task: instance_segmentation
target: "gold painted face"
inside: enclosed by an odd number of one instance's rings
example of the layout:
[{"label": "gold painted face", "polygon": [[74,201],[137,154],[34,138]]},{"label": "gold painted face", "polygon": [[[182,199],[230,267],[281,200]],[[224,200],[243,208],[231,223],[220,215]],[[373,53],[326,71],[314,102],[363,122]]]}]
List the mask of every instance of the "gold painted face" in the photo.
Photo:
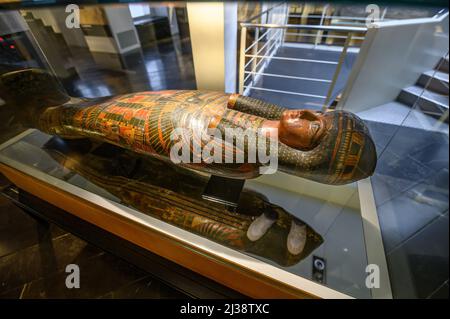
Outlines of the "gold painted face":
[{"label": "gold painted face", "polygon": [[308,110],[288,110],[283,112],[283,114],[280,120],[279,131],[279,137],[281,142],[294,148],[304,151],[310,150],[318,145],[324,133],[326,128],[322,112],[316,112]]}]

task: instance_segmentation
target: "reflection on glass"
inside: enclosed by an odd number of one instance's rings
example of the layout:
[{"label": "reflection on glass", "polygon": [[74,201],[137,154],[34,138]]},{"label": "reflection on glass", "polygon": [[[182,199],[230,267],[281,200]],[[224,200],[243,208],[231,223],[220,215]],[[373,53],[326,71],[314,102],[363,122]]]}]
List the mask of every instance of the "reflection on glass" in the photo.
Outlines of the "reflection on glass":
[{"label": "reflection on glass", "polygon": [[[97,5],[80,7],[80,28],[66,28],[65,23],[66,14],[63,7],[25,8],[14,11],[4,11],[0,13],[0,21],[9,28],[0,31],[0,73],[14,69],[30,67],[38,67],[50,70],[61,80],[67,92],[73,96],[98,97],[136,91],[171,89],[195,89],[195,80],[189,34],[189,30],[185,3],[179,3],[168,6],[153,6],[139,3],[135,4]],[[79,81],[90,87],[105,87],[91,91],[79,86]]]},{"label": "reflection on glass", "polygon": [[[85,139],[77,140],[64,140],[35,131],[0,151],[0,157],[22,164],[103,197],[122,204],[207,238],[303,277],[309,278],[356,297],[370,298],[370,291],[365,286],[365,268],[367,264],[361,218],[359,211],[358,192],[352,187],[334,194],[337,198],[328,201],[302,194],[304,186],[299,178],[286,175],[247,181],[237,211],[228,210],[225,206],[206,201],[200,197],[208,181],[207,176],[159,160],[141,156],[114,146],[93,142]],[[263,212],[277,215],[278,219],[261,238],[255,241],[250,241],[247,234],[248,228]],[[289,253],[287,242],[293,220],[299,226],[305,226],[306,234],[305,247],[297,254]],[[323,278],[317,278],[312,262],[319,257],[327,262]],[[328,188],[326,192],[336,192]],[[281,185],[276,179],[280,177]]]},{"label": "reflection on glass", "polygon": [[[63,140],[57,137],[50,138],[40,133],[34,133],[32,138],[46,140],[41,149],[30,143],[22,151],[33,151],[36,164],[41,167],[42,156],[48,154],[53,161],[46,163],[46,171],[51,175],[70,181],[76,174],[107,192],[121,203],[169,223],[183,228],[232,248],[271,260],[282,266],[292,266],[306,257],[323,242],[323,238],[309,226],[279,206],[269,202],[267,198],[255,191],[245,190],[241,195],[237,211],[228,210],[226,206],[209,202],[202,199],[201,195],[208,180],[206,176],[193,171],[181,169],[160,160],[141,157],[136,154],[108,144],[95,143],[89,140]],[[247,231],[252,222],[262,212],[277,216],[277,220],[259,240],[248,240]],[[293,221],[304,229],[304,242],[301,250],[292,255],[285,244]]]}]

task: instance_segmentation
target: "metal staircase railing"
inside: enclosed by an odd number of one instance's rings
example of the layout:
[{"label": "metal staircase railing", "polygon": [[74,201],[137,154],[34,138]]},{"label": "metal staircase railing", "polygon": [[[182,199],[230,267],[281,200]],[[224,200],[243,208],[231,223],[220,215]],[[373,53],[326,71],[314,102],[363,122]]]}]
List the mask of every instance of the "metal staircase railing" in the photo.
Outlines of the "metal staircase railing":
[{"label": "metal staircase railing", "polygon": [[[251,90],[258,90],[322,99],[324,102],[321,108],[326,109],[331,101],[336,84],[352,40],[356,34],[365,34],[368,27],[342,26],[310,25],[274,24],[248,23],[241,23],[241,38],[239,72],[239,94],[248,95]],[[323,37],[330,36],[322,32],[332,32],[342,34],[341,37],[345,39],[341,52],[337,61],[314,59],[307,59],[291,57],[282,57],[276,55],[277,51],[284,44],[287,29],[304,30],[310,30],[321,32]],[[278,74],[264,72],[266,67],[271,60],[282,60],[291,61],[295,63],[312,63],[334,65],[336,66],[332,78],[326,79],[312,76],[306,77]],[[297,92],[274,89],[256,86],[261,76],[275,77],[280,78],[328,83],[329,87],[326,95],[311,94],[307,92]],[[247,31],[254,28],[254,40],[247,45]]]}]

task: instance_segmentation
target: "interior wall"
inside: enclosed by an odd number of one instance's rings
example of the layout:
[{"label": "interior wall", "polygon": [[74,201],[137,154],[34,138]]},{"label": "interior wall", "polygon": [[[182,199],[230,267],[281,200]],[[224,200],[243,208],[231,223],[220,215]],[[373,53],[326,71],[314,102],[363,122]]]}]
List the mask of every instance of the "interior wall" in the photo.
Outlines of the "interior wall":
[{"label": "interior wall", "polygon": [[237,50],[238,18],[238,2],[225,2],[224,5],[224,19],[225,27],[224,32],[225,76],[225,92],[230,93],[237,93]]},{"label": "interior wall", "polygon": [[225,91],[225,67],[224,12],[224,3],[216,2],[188,2],[187,9],[193,56],[196,80],[198,89]]}]

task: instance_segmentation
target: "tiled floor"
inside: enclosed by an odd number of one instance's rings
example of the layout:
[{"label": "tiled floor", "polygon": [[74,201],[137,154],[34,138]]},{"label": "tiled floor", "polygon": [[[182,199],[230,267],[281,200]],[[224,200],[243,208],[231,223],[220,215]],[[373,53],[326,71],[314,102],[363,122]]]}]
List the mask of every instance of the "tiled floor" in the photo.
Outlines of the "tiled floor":
[{"label": "tiled floor", "polygon": [[423,113],[418,105],[411,107],[400,102],[394,101],[358,113],[359,116],[366,120],[376,144],[378,155],[378,165],[372,182],[385,249],[390,272],[393,291],[395,296],[401,298],[448,298],[448,251],[449,229],[448,221],[449,171],[449,125]]},{"label": "tiled floor", "polygon": [[[449,227],[448,212],[447,214],[437,217],[425,225],[409,238],[387,255],[394,292],[397,298],[432,298],[443,297],[448,298],[448,267],[449,238],[448,233]],[[447,287],[447,291],[445,292],[445,287]],[[435,293],[440,290],[439,294]]]},{"label": "tiled floor", "polygon": [[[125,54],[119,54],[90,51],[87,46],[82,47],[69,45],[61,34],[54,32],[52,28],[45,25],[43,21],[28,14],[26,20],[34,37],[42,49],[53,69],[62,82],[69,95],[78,97],[99,97],[134,92],[150,90],[183,89],[196,89],[192,54],[189,36],[181,39],[178,34],[159,40],[140,48],[131,51]],[[40,65],[39,61],[31,59],[26,62],[30,67]]]},{"label": "tiled floor", "polygon": [[[380,122],[367,121],[378,150],[378,165],[372,182],[388,263],[394,296],[400,298],[429,298],[448,297],[448,252],[449,230],[448,220],[449,172],[449,152],[448,125],[441,123],[427,116],[418,114],[414,110],[399,116],[404,107],[395,102],[390,104],[392,117],[386,115],[385,106],[364,113],[363,117],[384,121]],[[421,123],[431,124],[421,128]]]},{"label": "tiled floor", "polygon": [[93,97],[97,97],[134,92],[153,90],[182,89],[195,89],[196,87],[192,56],[192,52],[182,52],[180,39],[174,38],[153,46],[144,48],[137,51],[121,57],[117,55],[117,59],[129,60],[133,62],[124,64],[121,69],[102,66],[96,63],[91,58],[92,53],[82,49],[72,49],[73,55],[69,57],[77,66],[77,75],[64,81],[65,86],[70,95],[74,96]]},{"label": "tiled floor", "polygon": [[[449,173],[449,152],[448,125],[397,102],[392,102],[357,114],[366,120],[375,142],[379,156],[377,170],[372,178],[372,182],[388,264],[394,297],[399,298],[448,298],[448,253],[449,231],[448,219]],[[272,60],[265,72],[289,75],[331,78],[333,71],[331,67],[294,63]],[[281,90],[312,93],[323,95],[328,85],[296,80],[282,80],[278,78],[263,77],[257,86]],[[308,108],[317,109],[322,100],[270,92],[252,90],[250,95],[291,108]],[[338,53],[290,48],[283,48],[277,53],[281,56],[337,60]],[[337,89],[341,88],[356,56],[355,54],[349,56]]]}]

